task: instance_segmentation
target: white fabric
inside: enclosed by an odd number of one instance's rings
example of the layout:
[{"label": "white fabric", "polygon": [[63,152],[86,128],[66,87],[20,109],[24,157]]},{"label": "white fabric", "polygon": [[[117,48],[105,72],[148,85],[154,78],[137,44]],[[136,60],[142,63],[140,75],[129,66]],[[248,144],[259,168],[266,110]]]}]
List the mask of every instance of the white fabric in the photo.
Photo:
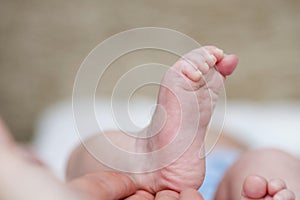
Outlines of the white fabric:
[{"label": "white fabric", "polygon": [[[223,119],[222,110],[224,110],[224,105],[219,106],[213,120],[212,126],[220,126],[224,122],[224,130],[229,134],[253,148],[260,147],[274,147],[282,149],[300,157],[300,104],[288,102],[277,103],[259,104],[248,102],[229,102],[226,107],[225,121]],[[41,116],[36,127],[36,137],[34,143],[35,150],[40,157],[50,168],[57,176],[63,178],[67,159],[70,153],[80,140],[76,132],[73,116],[71,102],[63,102],[53,106],[45,111]],[[138,126],[143,127],[149,122],[155,101],[149,99],[141,98],[135,100],[130,106],[130,111],[132,119]],[[103,99],[96,102],[97,116],[101,122],[101,126],[105,130],[118,128],[114,122],[110,107],[110,103],[108,99]],[[86,120],[86,136],[94,134],[97,129]],[[82,104],[82,110],[86,107],[83,99]],[[122,100],[117,103],[127,105]]]}]

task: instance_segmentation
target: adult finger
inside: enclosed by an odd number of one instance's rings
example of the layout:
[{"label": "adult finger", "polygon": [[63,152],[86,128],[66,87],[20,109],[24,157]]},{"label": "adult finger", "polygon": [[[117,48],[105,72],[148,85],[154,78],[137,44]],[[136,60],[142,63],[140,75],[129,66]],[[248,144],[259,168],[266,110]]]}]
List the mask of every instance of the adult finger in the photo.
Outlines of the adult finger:
[{"label": "adult finger", "polygon": [[156,195],[155,200],[178,200],[179,198],[179,194],[177,192],[170,190],[165,190],[158,192]]},{"label": "adult finger", "polygon": [[125,199],[126,200],[154,200],[154,196],[148,192],[140,190],[138,191],[133,195]]},{"label": "adult finger", "polygon": [[105,171],[97,173],[89,174],[78,178],[68,183],[70,186],[78,191],[80,191],[85,194],[89,195],[91,198],[96,199],[106,200],[121,199],[125,198],[135,193],[136,190],[134,182],[126,175],[121,173],[110,171]]},{"label": "adult finger", "polygon": [[193,189],[187,189],[185,190],[180,193],[179,200],[203,200],[203,197],[202,196],[197,190]]}]

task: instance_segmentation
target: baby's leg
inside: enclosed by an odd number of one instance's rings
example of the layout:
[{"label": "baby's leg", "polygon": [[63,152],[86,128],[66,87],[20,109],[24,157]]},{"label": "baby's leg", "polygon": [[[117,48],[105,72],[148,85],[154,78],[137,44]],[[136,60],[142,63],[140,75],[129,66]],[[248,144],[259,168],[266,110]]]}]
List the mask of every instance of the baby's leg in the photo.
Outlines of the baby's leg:
[{"label": "baby's leg", "polygon": [[[300,160],[284,152],[273,149],[263,149],[250,151],[243,154],[231,168],[227,173],[219,186],[215,199],[219,200],[262,199],[273,199],[293,200],[293,192],[296,197],[300,198]],[[258,175],[256,176],[248,176],[250,175]],[[250,189],[253,185],[253,190]]]}]

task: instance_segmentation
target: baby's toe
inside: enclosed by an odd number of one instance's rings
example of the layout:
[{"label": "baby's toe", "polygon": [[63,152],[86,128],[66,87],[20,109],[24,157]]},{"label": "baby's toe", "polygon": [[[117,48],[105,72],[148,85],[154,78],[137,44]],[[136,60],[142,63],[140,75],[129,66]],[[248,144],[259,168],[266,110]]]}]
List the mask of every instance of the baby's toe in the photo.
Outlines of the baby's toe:
[{"label": "baby's toe", "polygon": [[223,50],[218,48],[214,46],[204,46],[203,48],[211,54],[216,58],[216,62],[218,62],[223,59],[225,54],[224,54]]},{"label": "baby's toe", "polygon": [[287,189],[283,189],[273,196],[273,199],[276,200],[294,200],[296,199],[295,194],[291,191]]},{"label": "baby's toe", "polygon": [[214,65],[210,66],[206,61],[210,59],[207,59],[203,56],[199,54],[194,51],[190,52],[181,58],[176,64],[176,65],[180,66],[181,70],[186,77],[195,82],[196,82],[200,81],[201,77],[209,71],[209,68],[213,66]]},{"label": "baby's toe", "polygon": [[180,62],[184,62],[182,64],[182,73],[191,80],[195,82],[198,82],[200,80],[203,73],[198,69],[194,68],[193,64],[192,64],[187,61],[184,61],[184,60]]},{"label": "baby's toe", "polygon": [[207,58],[209,56],[206,56],[206,57],[199,54],[195,51],[192,51],[185,55],[181,58],[188,62],[191,66],[192,67],[196,68],[194,69],[198,69],[204,74],[205,74],[210,70],[208,69],[214,65],[208,65],[210,64],[206,61],[211,60]]},{"label": "baby's toe", "polygon": [[228,76],[228,75],[232,74],[236,67],[238,63],[238,57],[235,55],[225,55],[225,56],[221,61],[216,64],[216,67],[219,72],[224,76]]},{"label": "baby's toe", "polygon": [[273,196],[274,195],[280,191],[287,188],[285,182],[283,180],[279,179],[273,179],[269,181],[268,186],[268,193]]},{"label": "baby's toe", "polygon": [[[214,67],[216,64],[218,60],[217,57],[221,58],[221,55],[218,55],[218,53],[216,53],[216,50],[207,50],[206,47],[203,47],[196,49],[191,52],[195,53],[198,57],[201,56],[202,60],[204,60],[209,66],[210,67]],[[216,56],[217,55],[219,56]]]},{"label": "baby's toe", "polygon": [[266,196],[267,192],[267,180],[262,177],[258,176],[254,175],[256,176],[251,175],[246,178],[243,185],[242,198],[243,199],[260,199]]},{"label": "baby's toe", "polygon": [[[216,68],[223,76],[227,76],[233,73],[238,63],[238,57],[235,55],[228,55],[224,54],[223,50],[220,49],[214,46],[206,46],[204,47],[199,49],[199,51],[202,49],[206,50],[206,53],[207,51],[209,55],[213,55],[216,59],[214,63],[212,61],[213,66],[216,66]],[[208,55],[207,57],[209,57]],[[211,58],[210,60],[212,60]]]}]

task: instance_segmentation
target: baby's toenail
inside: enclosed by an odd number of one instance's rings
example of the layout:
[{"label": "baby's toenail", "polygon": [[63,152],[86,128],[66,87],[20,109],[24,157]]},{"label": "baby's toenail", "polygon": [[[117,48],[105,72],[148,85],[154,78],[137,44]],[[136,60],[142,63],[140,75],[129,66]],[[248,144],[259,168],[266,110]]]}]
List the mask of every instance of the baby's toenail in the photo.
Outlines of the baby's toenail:
[{"label": "baby's toenail", "polygon": [[217,59],[214,57],[216,56],[210,55],[210,60],[214,63],[216,63]]},{"label": "baby's toenail", "polygon": [[209,65],[206,63],[204,63],[203,68],[204,66],[204,70],[205,72],[209,70]]},{"label": "baby's toenail", "polygon": [[198,71],[195,71],[195,74],[198,78],[198,76],[201,77],[203,75],[201,71],[200,70],[196,70]]},{"label": "baby's toenail", "polygon": [[224,53],[223,50],[217,48],[216,51],[217,54],[221,57],[222,57]]},{"label": "baby's toenail", "polygon": [[274,198],[274,200],[284,200],[284,197],[280,195],[276,195]]}]

